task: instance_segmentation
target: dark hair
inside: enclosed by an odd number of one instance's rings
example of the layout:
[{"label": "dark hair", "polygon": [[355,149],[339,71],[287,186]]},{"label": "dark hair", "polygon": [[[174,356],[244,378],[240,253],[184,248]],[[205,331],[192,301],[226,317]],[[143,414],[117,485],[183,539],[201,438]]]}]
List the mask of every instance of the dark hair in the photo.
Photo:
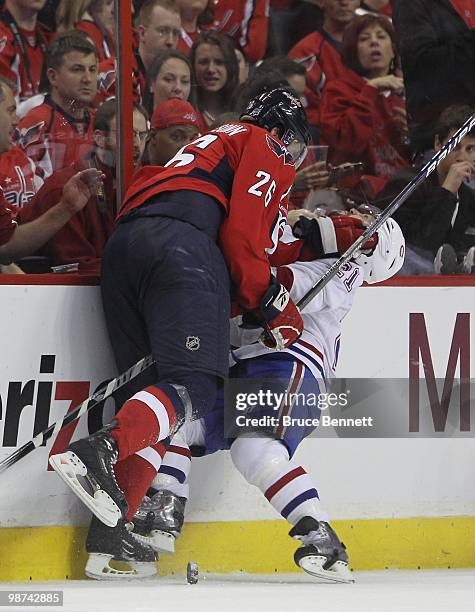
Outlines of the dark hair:
[{"label": "dark hair", "polygon": [[[440,142],[443,142],[447,137],[451,131],[459,129],[471,116],[475,114],[475,109],[467,105],[451,105],[443,110],[438,119],[435,128],[435,134],[438,135]],[[467,135],[475,139],[475,127]]]},{"label": "dark hair", "polygon": [[[116,98],[110,98],[99,106],[93,120],[93,126],[94,130],[98,130],[108,135],[110,131],[110,123],[117,113]],[[145,108],[137,102],[133,102],[133,109],[139,111],[148,122],[149,116]]]},{"label": "dark hair", "polygon": [[[205,44],[217,46],[222,52],[227,72],[227,78],[226,83],[220,92],[218,92],[222,100],[223,106],[223,112],[231,110],[233,102],[233,97],[239,84],[239,69],[238,62],[236,57],[234,44],[230,36],[223,33],[212,31],[200,33],[198,38],[193,45],[190,52],[190,59],[193,69],[193,76],[195,73],[195,67],[196,53],[199,46]],[[202,111],[201,94],[201,89],[196,82],[196,77],[194,77],[194,84],[196,91],[197,106]]]},{"label": "dark hair", "polygon": [[288,87],[289,85],[284,76],[280,71],[273,69],[256,72],[254,76],[249,79],[238,88],[235,98],[234,110],[241,115],[246,108],[251,99],[276,86],[281,86]]},{"label": "dark hair", "polygon": [[98,52],[94,44],[89,40],[85,34],[76,30],[72,30],[63,33],[55,37],[49,44],[46,51],[45,62],[45,66],[46,70],[50,68],[57,70],[63,65],[64,58],[68,53],[76,51],[85,55],[94,54],[98,59]]},{"label": "dark hair", "polygon": [[355,18],[353,22],[349,25],[344,34],[341,54],[342,62],[348,67],[363,77],[366,73],[359,61],[357,50],[358,39],[362,31],[370,27],[379,26],[388,34],[391,40],[394,53],[394,66],[390,72],[394,72],[399,66],[399,57],[397,53],[396,42],[396,34],[393,25],[386,17],[379,15],[365,14]]},{"label": "dark hair", "polygon": [[303,64],[282,55],[283,56],[276,56],[268,58],[262,61],[257,68],[255,72],[255,75],[265,74],[271,71],[279,71],[284,78],[290,77],[296,75],[306,76],[306,70]]}]

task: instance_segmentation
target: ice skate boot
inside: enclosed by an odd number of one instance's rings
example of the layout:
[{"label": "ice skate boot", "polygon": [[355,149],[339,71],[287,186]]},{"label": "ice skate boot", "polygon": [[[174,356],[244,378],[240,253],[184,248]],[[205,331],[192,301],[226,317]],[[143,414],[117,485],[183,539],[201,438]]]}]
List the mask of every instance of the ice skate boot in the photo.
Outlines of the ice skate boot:
[{"label": "ice skate boot", "polygon": [[345,547],[329,524],[307,516],[303,518],[288,532],[291,537],[302,542],[302,546],[296,550],[294,557],[295,563],[305,571],[313,576],[333,582],[344,583],[355,582],[348,567],[348,558]]},{"label": "ice skate boot", "polygon": [[150,545],[154,550],[170,553],[175,552],[175,541],[180,535],[184,520],[184,512],[187,499],[167,490],[160,490],[156,492],[149,490],[150,496],[146,496],[133,518],[134,529],[133,534],[140,542]]},{"label": "ice skate boot", "polygon": [[112,427],[108,426],[88,437],[73,443],[69,446],[66,452],[51,456],[49,460],[50,465],[73,491],[104,524],[113,527],[125,516],[128,508],[125,496],[117,484],[113,467],[117,459],[118,453],[116,442],[110,434]]},{"label": "ice skate boot", "polygon": [[[113,580],[136,579],[154,576],[157,572],[157,555],[152,548],[137,541],[131,534],[132,525],[125,523],[124,519],[119,519],[116,527],[108,527],[93,515],[86,542],[86,549],[89,555],[85,570],[86,576],[99,580]],[[120,563],[124,569],[111,565],[111,561]]]}]

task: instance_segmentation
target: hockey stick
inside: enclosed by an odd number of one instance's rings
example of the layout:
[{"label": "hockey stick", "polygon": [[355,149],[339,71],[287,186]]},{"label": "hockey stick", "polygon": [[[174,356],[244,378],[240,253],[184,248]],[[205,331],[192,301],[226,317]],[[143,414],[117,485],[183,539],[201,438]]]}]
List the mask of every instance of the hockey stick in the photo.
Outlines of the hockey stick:
[{"label": "hockey stick", "polygon": [[125,385],[138,375],[149,367],[154,363],[154,359],[151,354],[142,359],[116,378],[111,380],[105,388],[100,389],[65,416],[38,434],[32,439],[0,462],[0,473],[1,473],[16,463],[21,459],[40,446],[47,440],[56,434],[74,420],[79,418],[101,402],[107,399],[117,390]]},{"label": "hockey stick", "polygon": [[357,256],[361,246],[383,225],[393,212],[397,210],[430,174],[436,169],[439,164],[460,142],[471,130],[475,128],[475,115],[472,115],[454,134],[450,140],[426,163],[420,171],[404,189],[400,193],[365,231],[340,257],[299,301],[297,305],[300,310],[304,308],[326,285],[335,276],[342,265],[352,258]]}]

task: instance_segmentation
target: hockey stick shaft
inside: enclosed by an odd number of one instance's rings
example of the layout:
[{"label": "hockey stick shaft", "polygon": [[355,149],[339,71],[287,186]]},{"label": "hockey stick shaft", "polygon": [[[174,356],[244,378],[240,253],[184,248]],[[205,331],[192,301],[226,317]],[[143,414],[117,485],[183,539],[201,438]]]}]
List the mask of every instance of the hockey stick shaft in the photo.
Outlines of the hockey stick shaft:
[{"label": "hockey stick shaft", "polygon": [[384,211],[346,251],[340,257],[326,272],[308,292],[301,298],[297,304],[299,309],[303,309],[326,285],[335,276],[342,265],[357,255],[360,248],[386,221],[408,198],[431,173],[436,169],[439,164],[460,142],[471,130],[475,128],[475,115],[472,115],[440,150],[423,167],[420,171],[393,200]]},{"label": "hockey stick shaft", "polygon": [[114,392],[125,385],[142,372],[154,364],[154,360],[151,354],[142,359],[115,379],[112,379],[105,387],[100,389],[65,416],[50,426],[0,462],[0,473],[1,473],[16,463],[21,459],[43,444],[43,442],[52,437],[55,432],[58,432],[69,424],[83,415],[103,401],[111,397]]}]

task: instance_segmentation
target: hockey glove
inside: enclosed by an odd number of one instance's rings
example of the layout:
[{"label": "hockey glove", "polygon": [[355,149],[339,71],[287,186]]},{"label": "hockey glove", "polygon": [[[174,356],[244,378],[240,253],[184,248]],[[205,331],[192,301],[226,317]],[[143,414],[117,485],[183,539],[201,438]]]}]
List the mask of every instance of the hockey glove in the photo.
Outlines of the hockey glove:
[{"label": "hockey glove", "polygon": [[290,297],[289,291],[272,276],[269,288],[261,300],[260,314],[264,331],[260,338],[260,342],[268,348],[276,350],[283,350],[293,343],[301,334],[303,330],[303,321],[298,309]]},{"label": "hockey glove", "polygon": [[[340,216],[326,217],[320,217],[315,219],[311,219],[301,216],[293,228],[293,232],[296,237],[303,239],[305,243],[313,252],[316,258],[320,258],[337,257],[345,252],[364,232],[367,229],[358,218],[345,215]],[[369,250],[374,248],[378,241],[378,236],[376,232],[362,247],[363,250]]]}]

